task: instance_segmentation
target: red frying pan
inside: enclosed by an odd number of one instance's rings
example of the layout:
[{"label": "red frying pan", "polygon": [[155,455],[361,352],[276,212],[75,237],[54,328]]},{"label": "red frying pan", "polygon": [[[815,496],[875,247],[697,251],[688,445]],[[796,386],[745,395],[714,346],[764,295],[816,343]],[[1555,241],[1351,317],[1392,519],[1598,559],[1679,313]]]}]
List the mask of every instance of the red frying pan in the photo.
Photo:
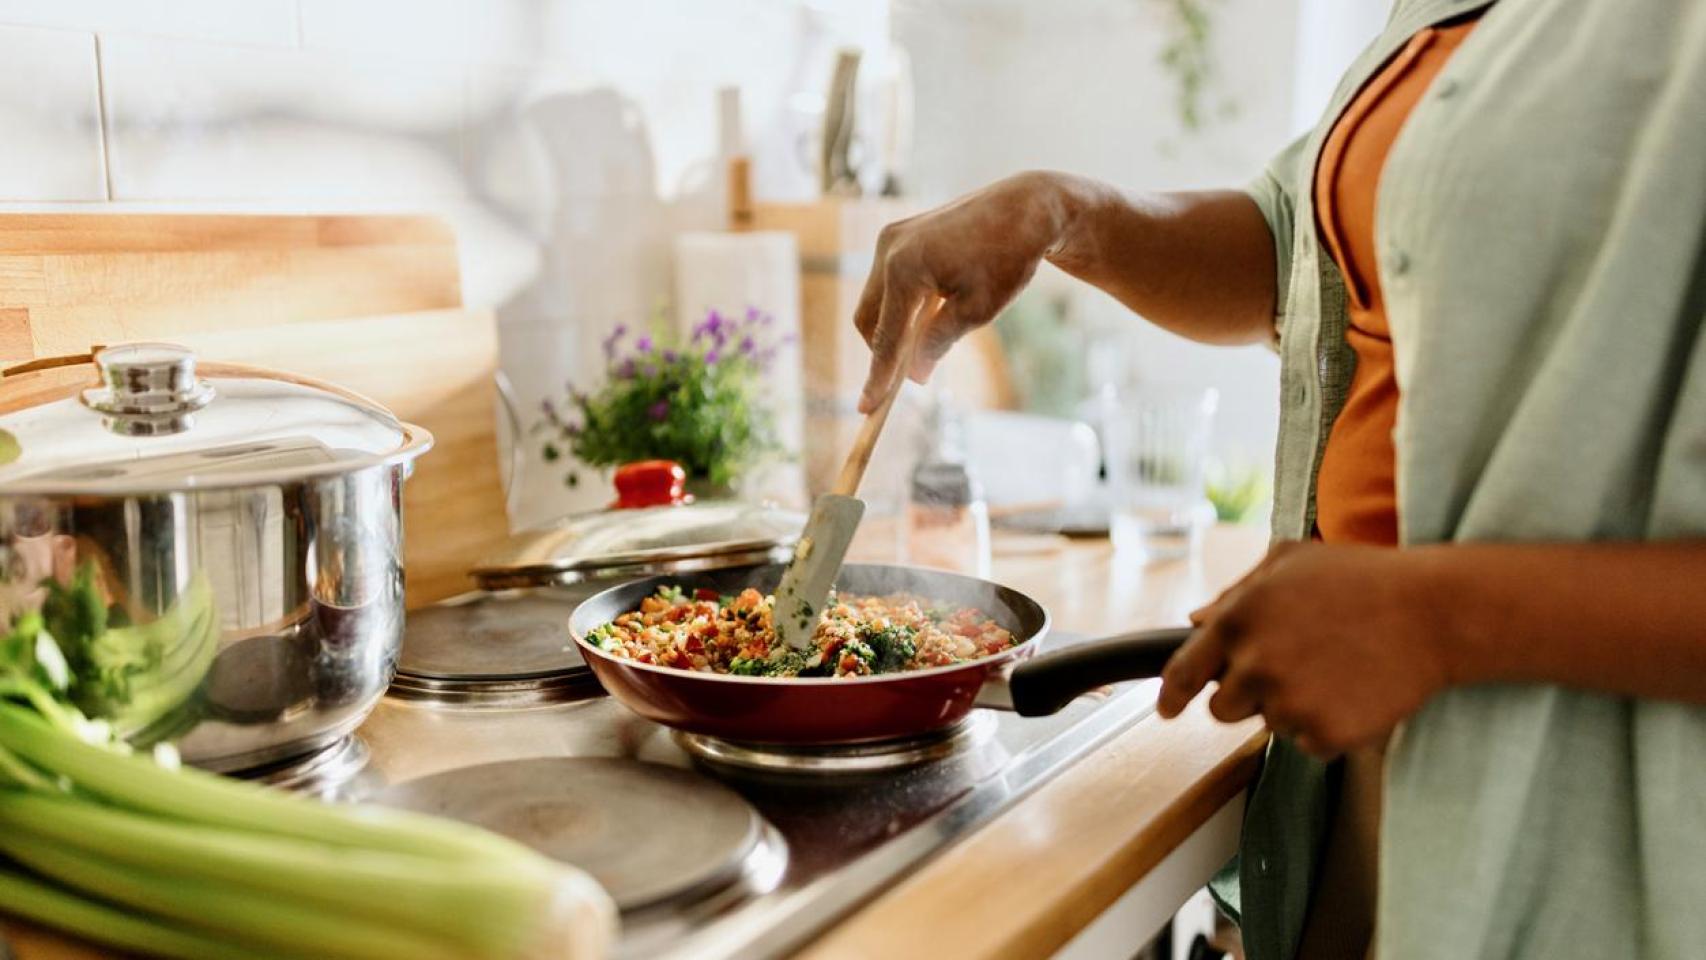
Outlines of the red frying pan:
[{"label": "red frying pan", "polygon": [[838,744],[915,735],[953,724],[978,706],[1013,710],[1026,717],[1052,714],[1080,695],[1110,682],[1157,677],[1168,658],[1190,635],[1189,627],[1144,631],[1084,643],[1056,653],[1036,654],[1049,626],[1049,614],[1038,602],[1010,588],[968,576],[899,566],[846,565],[836,583],[849,594],[909,593],[934,601],[976,608],[1010,631],[1020,642],[1006,651],[964,664],[856,678],[781,678],[702,673],[615,658],[585,640],[591,630],[639,607],[641,601],[666,585],[730,595],[748,587],[772,593],[784,567],[771,565],[649,577],[605,590],[582,603],[570,618],[571,635],[602,685],[617,700],[644,717],[676,729],[737,741],[791,744]]}]

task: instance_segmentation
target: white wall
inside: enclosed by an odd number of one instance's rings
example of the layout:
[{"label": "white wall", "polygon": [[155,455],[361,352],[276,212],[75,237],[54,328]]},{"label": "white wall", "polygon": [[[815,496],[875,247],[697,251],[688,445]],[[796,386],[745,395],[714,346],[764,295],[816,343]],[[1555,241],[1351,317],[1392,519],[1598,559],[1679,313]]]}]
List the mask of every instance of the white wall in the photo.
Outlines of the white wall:
[{"label": "white wall", "polygon": [[[796,91],[825,87],[837,45],[867,46],[879,58],[888,45],[888,5],[874,0],[93,0],[0,0],[0,209],[149,209],[427,212],[450,219],[460,239],[466,302],[498,309],[506,366],[528,411],[570,377],[588,380],[598,369],[594,344],[616,322],[642,319],[670,289],[669,235],[681,228],[718,226],[720,216],[705,161],[716,153],[716,88],[739,85],[761,191],[787,191],[804,182],[779,132],[800,114]],[[523,522],[607,499],[606,490],[570,491],[535,459],[527,480]]]},{"label": "white wall", "polygon": [[[1239,186],[1253,177],[1271,155],[1297,134],[1299,112],[1318,113],[1340,71],[1361,44],[1353,37],[1371,18],[1350,8],[1370,8],[1383,17],[1384,0],[1224,0],[1207,4],[1214,16],[1213,48],[1220,72],[1208,106],[1230,97],[1236,112],[1193,133],[1181,130],[1174,103],[1174,81],[1157,62],[1167,33],[1167,4],[1146,0],[894,0],[893,31],[911,52],[918,86],[917,185],[928,196],[944,199],[1021,169],[1056,168],[1093,176],[1135,191]],[[1047,270],[1038,282],[1077,287],[1076,309],[1091,327],[1123,332],[1133,374],[1142,381],[1212,385],[1222,392],[1216,449],[1228,460],[1264,465],[1270,458],[1277,417],[1277,362],[1265,348],[1230,350],[1198,346],[1132,320],[1120,304]],[[1314,43],[1323,23],[1343,13],[1350,24],[1330,32],[1341,41]],[[1299,38],[1310,44],[1307,57],[1296,56]]]}]

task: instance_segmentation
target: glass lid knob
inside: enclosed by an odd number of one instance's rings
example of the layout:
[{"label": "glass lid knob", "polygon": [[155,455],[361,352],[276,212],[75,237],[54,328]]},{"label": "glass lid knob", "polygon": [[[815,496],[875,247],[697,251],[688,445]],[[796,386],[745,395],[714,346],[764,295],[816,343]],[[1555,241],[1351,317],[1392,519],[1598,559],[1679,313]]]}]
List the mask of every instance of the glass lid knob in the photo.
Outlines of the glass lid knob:
[{"label": "glass lid knob", "polygon": [[84,391],[81,401],[90,408],[106,415],[107,428],[124,435],[150,435],[179,432],[191,426],[191,414],[207,405],[213,399],[214,387],[196,377],[195,354],[186,347],[160,343],[136,343],[106,348],[95,354],[94,361],[100,372],[103,385]]}]

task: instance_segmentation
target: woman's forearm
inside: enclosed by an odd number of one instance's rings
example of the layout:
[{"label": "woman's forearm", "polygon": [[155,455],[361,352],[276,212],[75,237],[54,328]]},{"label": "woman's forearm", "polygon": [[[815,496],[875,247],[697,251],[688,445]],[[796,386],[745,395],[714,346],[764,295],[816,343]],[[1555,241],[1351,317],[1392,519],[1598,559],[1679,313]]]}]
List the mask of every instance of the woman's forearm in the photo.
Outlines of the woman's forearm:
[{"label": "woman's forearm", "polygon": [[1453,684],[1511,681],[1552,683],[1624,695],[1706,704],[1706,542],[1519,544],[1458,544],[1410,549],[1421,603],[1437,617],[1445,663]]},{"label": "woman's forearm", "polygon": [[[882,232],[853,321],[872,349],[872,361],[859,408],[869,413],[879,403],[899,362],[913,379],[923,382],[957,338],[992,321],[1029,282],[1043,259],[1105,290],[1148,319],[1184,337],[1215,344],[1271,342],[1278,282],[1273,238],[1254,200],[1235,192],[1154,194],[1134,198],[1104,184],[1066,174],[1038,170],[1007,178],[936,209],[889,225]],[[925,322],[910,356],[899,357],[904,334],[923,305],[939,295],[947,302]]]},{"label": "woman's forearm", "polygon": [[1235,190],[1132,195],[1095,181],[1070,175],[1049,173],[1051,188],[1059,194],[1064,222],[1059,238],[1045,257],[1059,268],[1106,291],[1139,314],[1174,333],[1208,344],[1266,343],[1273,337],[1277,284],[1274,239],[1257,205],[1246,195]]}]

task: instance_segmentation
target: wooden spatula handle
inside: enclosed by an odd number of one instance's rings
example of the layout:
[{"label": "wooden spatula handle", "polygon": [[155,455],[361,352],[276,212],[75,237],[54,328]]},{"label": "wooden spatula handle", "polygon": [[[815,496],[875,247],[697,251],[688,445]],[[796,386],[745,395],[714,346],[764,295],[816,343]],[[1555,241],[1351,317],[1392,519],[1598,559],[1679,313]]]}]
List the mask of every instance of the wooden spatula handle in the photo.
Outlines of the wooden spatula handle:
[{"label": "wooden spatula handle", "polygon": [[844,496],[855,496],[887,418],[910,369],[918,343],[924,330],[932,323],[946,301],[941,296],[931,295],[923,302],[902,334],[895,364],[880,404],[865,417],[831,492]]}]

